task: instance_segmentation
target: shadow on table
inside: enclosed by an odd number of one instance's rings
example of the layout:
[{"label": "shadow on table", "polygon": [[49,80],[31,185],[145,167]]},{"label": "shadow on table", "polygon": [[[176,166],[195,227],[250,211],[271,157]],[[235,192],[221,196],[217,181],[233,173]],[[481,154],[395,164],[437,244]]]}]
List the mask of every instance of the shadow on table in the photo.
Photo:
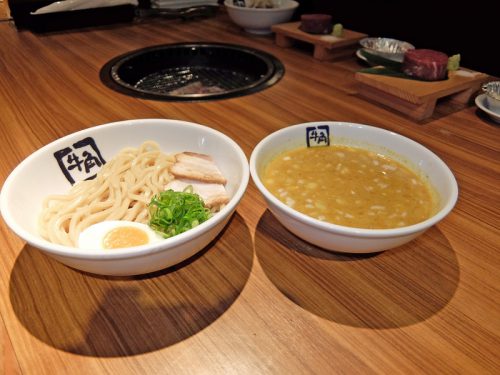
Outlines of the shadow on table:
[{"label": "shadow on table", "polygon": [[253,260],[253,246],[249,230],[242,218],[236,213],[219,237],[197,255],[174,267],[147,275],[124,278],[96,276],[70,269],[27,245],[17,259],[10,278],[10,300],[18,318],[28,331],[40,340],[58,349],[86,356],[115,357],[139,354],[164,348],[191,337],[211,324],[227,310],[240,294],[250,274]]},{"label": "shadow on table", "polygon": [[459,280],[459,266],[453,250],[447,240],[437,227],[433,227],[421,236],[407,244],[392,250],[375,254],[353,255],[328,252],[301,240],[286,230],[268,210],[262,216],[258,224],[255,239],[255,249],[258,260],[269,279],[286,297],[299,306],[316,315],[341,324],[350,326],[381,329],[408,326],[428,319],[444,307],[451,299],[456,291]]}]

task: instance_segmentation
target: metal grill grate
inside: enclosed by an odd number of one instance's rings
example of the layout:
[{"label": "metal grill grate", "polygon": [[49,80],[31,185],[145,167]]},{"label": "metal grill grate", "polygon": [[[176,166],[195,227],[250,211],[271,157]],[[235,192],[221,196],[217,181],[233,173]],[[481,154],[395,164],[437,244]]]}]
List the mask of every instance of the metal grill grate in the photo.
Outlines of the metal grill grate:
[{"label": "metal grill grate", "polygon": [[160,93],[170,93],[194,83],[200,83],[204,89],[208,89],[213,87],[217,87],[225,91],[232,91],[244,87],[253,82],[253,78],[249,75],[225,69],[221,69],[206,67],[179,67],[177,68],[172,68],[153,73],[143,78],[134,85],[137,89],[145,91],[152,91]]},{"label": "metal grill grate", "polygon": [[101,78],[104,83],[115,90],[130,95],[148,99],[171,100],[200,100],[219,99],[244,95],[256,92],[272,85],[278,81],[284,74],[284,66],[276,59],[267,53],[246,47],[224,44],[189,43],[159,46],[144,49],[120,56],[106,64],[101,71]]}]

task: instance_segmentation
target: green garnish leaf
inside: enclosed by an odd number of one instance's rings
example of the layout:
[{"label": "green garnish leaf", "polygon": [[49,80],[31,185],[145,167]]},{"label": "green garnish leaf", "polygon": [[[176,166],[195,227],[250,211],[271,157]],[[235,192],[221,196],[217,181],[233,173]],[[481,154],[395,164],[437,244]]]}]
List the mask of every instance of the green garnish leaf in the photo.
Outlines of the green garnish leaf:
[{"label": "green garnish leaf", "polygon": [[192,192],[193,188],[189,186],[182,192],[177,192],[170,189],[154,196],[151,201],[148,207],[150,218],[149,225],[156,231],[164,236],[164,238],[168,238],[184,232],[204,222],[212,216],[210,210],[204,206],[203,200],[196,194]]},{"label": "green garnish leaf", "polygon": [[375,67],[362,69],[361,68],[360,73],[364,73],[394,77],[408,79],[418,80],[418,79],[411,77],[400,71],[395,70],[390,68],[379,66],[380,67]]},{"label": "green garnish leaf", "polygon": [[400,71],[402,67],[402,63],[371,53],[363,49],[362,48],[359,52],[370,64],[378,66],[383,66],[390,69]]},{"label": "green garnish leaf", "polygon": [[339,23],[338,23],[333,26],[333,28],[332,35],[337,37],[341,37],[343,34],[343,25]]},{"label": "green garnish leaf", "polygon": [[447,70],[450,71],[455,71],[459,69],[460,65],[460,58],[461,58],[460,54],[457,54],[450,57],[449,57],[447,66]]}]

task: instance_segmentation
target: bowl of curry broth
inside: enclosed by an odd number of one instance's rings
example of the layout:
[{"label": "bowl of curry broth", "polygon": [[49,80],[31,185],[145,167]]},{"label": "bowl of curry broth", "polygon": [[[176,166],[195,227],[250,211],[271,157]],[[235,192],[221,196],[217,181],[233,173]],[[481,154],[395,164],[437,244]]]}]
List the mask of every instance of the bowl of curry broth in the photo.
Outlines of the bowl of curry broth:
[{"label": "bowl of curry broth", "polygon": [[378,252],[399,246],[410,241],[441,220],[452,210],[458,197],[458,187],[452,172],[438,156],[417,142],[396,133],[372,126],[353,123],[324,121],[307,123],[290,126],[268,135],[255,147],[250,160],[251,176],[275,217],[291,232],[302,239],[327,250],[351,253],[365,253]]}]

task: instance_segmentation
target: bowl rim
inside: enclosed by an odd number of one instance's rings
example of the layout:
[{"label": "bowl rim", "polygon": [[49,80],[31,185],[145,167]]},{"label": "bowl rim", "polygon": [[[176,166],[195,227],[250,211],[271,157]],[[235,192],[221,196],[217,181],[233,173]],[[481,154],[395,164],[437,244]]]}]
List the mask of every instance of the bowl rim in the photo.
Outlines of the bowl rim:
[{"label": "bowl rim", "polygon": [[[417,233],[428,228],[442,220],[454,207],[458,199],[458,185],[454,176],[449,167],[433,152],[421,144],[407,137],[393,131],[369,125],[357,123],[337,121],[316,121],[292,125],[278,130],[270,134],[261,140],[254,149],[250,158],[250,172],[252,179],[261,193],[268,200],[289,216],[305,224],[327,232],[349,236],[355,236],[363,238],[378,238],[401,237]],[[450,184],[451,192],[450,196],[445,199],[443,207],[431,217],[421,222],[411,225],[399,228],[381,229],[373,229],[350,227],[331,223],[318,220],[300,212],[288,206],[272,194],[262,183],[257,170],[257,159],[260,153],[267,143],[286,134],[294,129],[319,125],[347,126],[354,128],[363,128],[384,133],[388,133],[404,141],[412,144],[419,149],[428,154],[433,158],[446,175],[447,179]]]},{"label": "bowl rim", "polygon": [[286,1],[285,5],[278,8],[261,8],[245,7],[235,6],[232,2],[232,0],[225,0],[224,3],[225,6],[231,9],[236,9],[245,11],[266,12],[276,12],[284,10],[289,10],[297,8],[299,4],[297,1],[293,0],[284,0]]},{"label": "bowl rim", "polygon": [[500,120],[500,112],[498,112],[498,113],[487,107],[486,101],[488,96],[484,93],[479,95],[475,98],[475,104],[482,110],[490,116],[494,121],[499,122]]},{"label": "bowl rim", "polygon": [[[366,50],[374,51],[385,54],[392,55],[404,54],[406,50],[415,49],[414,45],[408,42],[393,38],[385,37],[365,37],[360,40],[359,43],[362,47],[368,49]],[[367,42],[375,41],[379,41],[380,40],[386,40],[386,41],[395,43],[400,44],[402,48],[405,48],[405,50],[400,52],[394,52],[382,51],[371,46],[367,45],[366,46]]]},{"label": "bowl rim", "polygon": [[[96,125],[68,134],[53,141],[36,150],[19,163],[11,172],[5,181],[0,192],[0,213],[9,228],[23,240],[37,248],[57,256],[69,257],[75,259],[98,260],[112,260],[136,258],[168,250],[180,246],[193,239],[199,237],[210,230],[229,217],[235,209],[245,192],[249,181],[249,174],[248,159],[239,145],[231,138],[223,133],[208,126],[186,121],[173,119],[150,118],[146,119],[139,119],[119,121]],[[69,139],[104,128],[118,128],[136,126],[145,124],[155,124],[161,126],[180,125],[201,130],[212,134],[222,139],[234,148],[242,168],[241,180],[238,187],[228,203],[216,214],[206,221],[188,231],[155,243],[120,249],[115,249],[111,252],[105,253],[100,250],[83,249],[52,243],[23,229],[12,216],[7,207],[7,199],[13,187],[13,183],[18,175],[30,162],[38,157],[48,149],[59,143],[63,143]]]}]

